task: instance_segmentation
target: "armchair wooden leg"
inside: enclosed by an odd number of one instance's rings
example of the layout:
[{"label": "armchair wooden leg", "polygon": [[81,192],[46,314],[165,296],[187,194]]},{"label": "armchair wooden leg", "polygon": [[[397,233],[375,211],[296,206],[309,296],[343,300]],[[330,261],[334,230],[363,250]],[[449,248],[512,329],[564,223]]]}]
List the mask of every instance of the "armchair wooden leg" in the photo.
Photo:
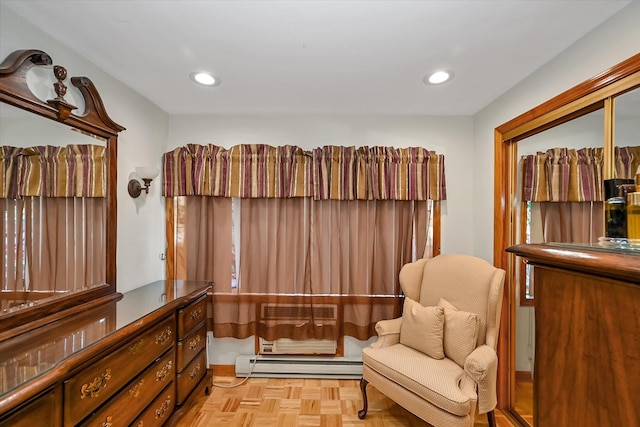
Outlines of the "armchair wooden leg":
[{"label": "armchair wooden leg", "polygon": [[358,418],[362,420],[364,419],[367,413],[368,409],[368,403],[366,391],[366,388],[368,384],[368,381],[362,377],[360,383],[360,387],[363,400],[363,408],[358,413]]},{"label": "armchair wooden leg", "polygon": [[493,410],[487,413],[488,423],[489,427],[496,427],[496,424],[495,413]]}]

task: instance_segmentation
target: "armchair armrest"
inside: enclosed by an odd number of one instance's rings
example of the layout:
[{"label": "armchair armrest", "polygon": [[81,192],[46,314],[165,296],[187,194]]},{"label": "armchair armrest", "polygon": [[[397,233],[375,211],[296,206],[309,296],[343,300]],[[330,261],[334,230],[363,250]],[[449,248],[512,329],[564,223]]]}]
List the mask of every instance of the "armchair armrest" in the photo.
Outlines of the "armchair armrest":
[{"label": "armchair armrest", "polygon": [[400,338],[400,329],[402,321],[402,318],[395,318],[397,319],[384,320],[377,322],[375,328],[376,332],[378,335],[378,340],[370,346],[374,348],[379,348],[388,346],[393,345],[398,343]]},{"label": "armchair armrest", "polygon": [[498,360],[497,355],[494,349],[487,345],[483,345],[476,348],[467,358],[464,365],[464,371],[478,384],[478,405],[479,413],[483,414],[494,410],[497,404],[497,394],[496,390],[497,374],[497,366]]}]

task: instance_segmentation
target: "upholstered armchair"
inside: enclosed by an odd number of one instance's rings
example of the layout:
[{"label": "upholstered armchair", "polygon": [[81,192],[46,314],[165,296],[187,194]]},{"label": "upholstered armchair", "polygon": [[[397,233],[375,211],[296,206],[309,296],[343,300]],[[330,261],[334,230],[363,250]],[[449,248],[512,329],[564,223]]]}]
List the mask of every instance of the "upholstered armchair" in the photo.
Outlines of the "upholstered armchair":
[{"label": "upholstered armchair", "polygon": [[399,280],[405,295],[403,314],[401,318],[379,321],[376,326],[378,340],[363,350],[363,376],[360,384],[363,398],[363,408],[358,415],[363,420],[368,410],[366,387],[370,383],[378,390],[420,418],[437,427],[461,426],[472,427],[477,413],[487,414],[490,426],[495,426],[497,359],[496,346],[498,337],[505,272],[478,258],[465,255],[440,255],[430,259],[423,259],[406,265],[400,270]]}]

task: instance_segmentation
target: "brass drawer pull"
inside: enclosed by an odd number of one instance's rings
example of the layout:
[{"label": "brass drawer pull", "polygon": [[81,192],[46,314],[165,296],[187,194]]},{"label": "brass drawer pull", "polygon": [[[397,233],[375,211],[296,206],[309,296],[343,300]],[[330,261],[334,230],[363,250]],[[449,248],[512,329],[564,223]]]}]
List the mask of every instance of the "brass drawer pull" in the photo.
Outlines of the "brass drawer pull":
[{"label": "brass drawer pull", "polygon": [[142,347],[144,341],[145,340],[141,339],[139,340],[130,346],[129,345],[128,352],[132,355],[136,355]]},{"label": "brass drawer pull", "polygon": [[156,414],[155,419],[157,419],[163,417],[168,410],[170,406],[172,397],[170,394],[167,398],[156,411]]},{"label": "brass drawer pull", "polygon": [[143,381],[144,380],[141,380],[129,390],[129,395],[134,398],[136,398],[139,396],[140,392],[140,388],[142,387]]},{"label": "brass drawer pull", "polygon": [[189,375],[189,378],[192,380],[197,376],[200,370],[200,363],[198,363],[193,370]]},{"label": "brass drawer pull", "polygon": [[108,379],[111,379],[111,369],[106,369],[104,373],[98,377],[95,378],[92,382],[82,385],[81,390],[81,400],[88,396],[92,398],[97,397],[102,389],[106,387]]},{"label": "brass drawer pull", "polygon": [[201,340],[200,336],[199,335],[189,342],[189,348],[190,350],[194,350],[200,344]]},{"label": "brass drawer pull", "polygon": [[191,314],[191,319],[194,320],[198,319],[202,313],[202,307],[198,307],[198,308],[192,311]]},{"label": "brass drawer pull", "polygon": [[108,416],[107,415],[106,420],[102,425],[102,427],[112,427],[112,420],[113,422],[112,416]]},{"label": "brass drawer pull", "polygon": [[157,335],[156,336],[155,343],[163,345],[164,344],[169,340],[172,334],[172,332],[171,327],[166,327],[168,328],[161,333]]},{"label": "brass drawer pull", "polygon": [[168,361],[168,363],[161,369],[156,373],[156,381],[164,381],[171,371],[172,367],[172,361]]}]

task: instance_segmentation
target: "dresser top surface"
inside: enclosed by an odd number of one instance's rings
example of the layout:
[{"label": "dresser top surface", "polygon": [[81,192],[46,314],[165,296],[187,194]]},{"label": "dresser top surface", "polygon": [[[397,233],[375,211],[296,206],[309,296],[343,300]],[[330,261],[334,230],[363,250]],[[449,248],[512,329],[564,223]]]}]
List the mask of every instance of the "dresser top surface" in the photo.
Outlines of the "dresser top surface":
[{"label": "dresser top surface", "polygon": [[[203,281],[160,280],[135,289],[125,293],[117,300],[78,314],[66,317],[42,327],[0,342],[0,400],[14,390],[37,378],[52,372],[64,361],[77,356],[92,345],[129,332],[133,334],[156,321],[159,317],[168,315],[175,309],[205,295],[212,283]],[[184,304],[179,301],[184,300]]]}]

